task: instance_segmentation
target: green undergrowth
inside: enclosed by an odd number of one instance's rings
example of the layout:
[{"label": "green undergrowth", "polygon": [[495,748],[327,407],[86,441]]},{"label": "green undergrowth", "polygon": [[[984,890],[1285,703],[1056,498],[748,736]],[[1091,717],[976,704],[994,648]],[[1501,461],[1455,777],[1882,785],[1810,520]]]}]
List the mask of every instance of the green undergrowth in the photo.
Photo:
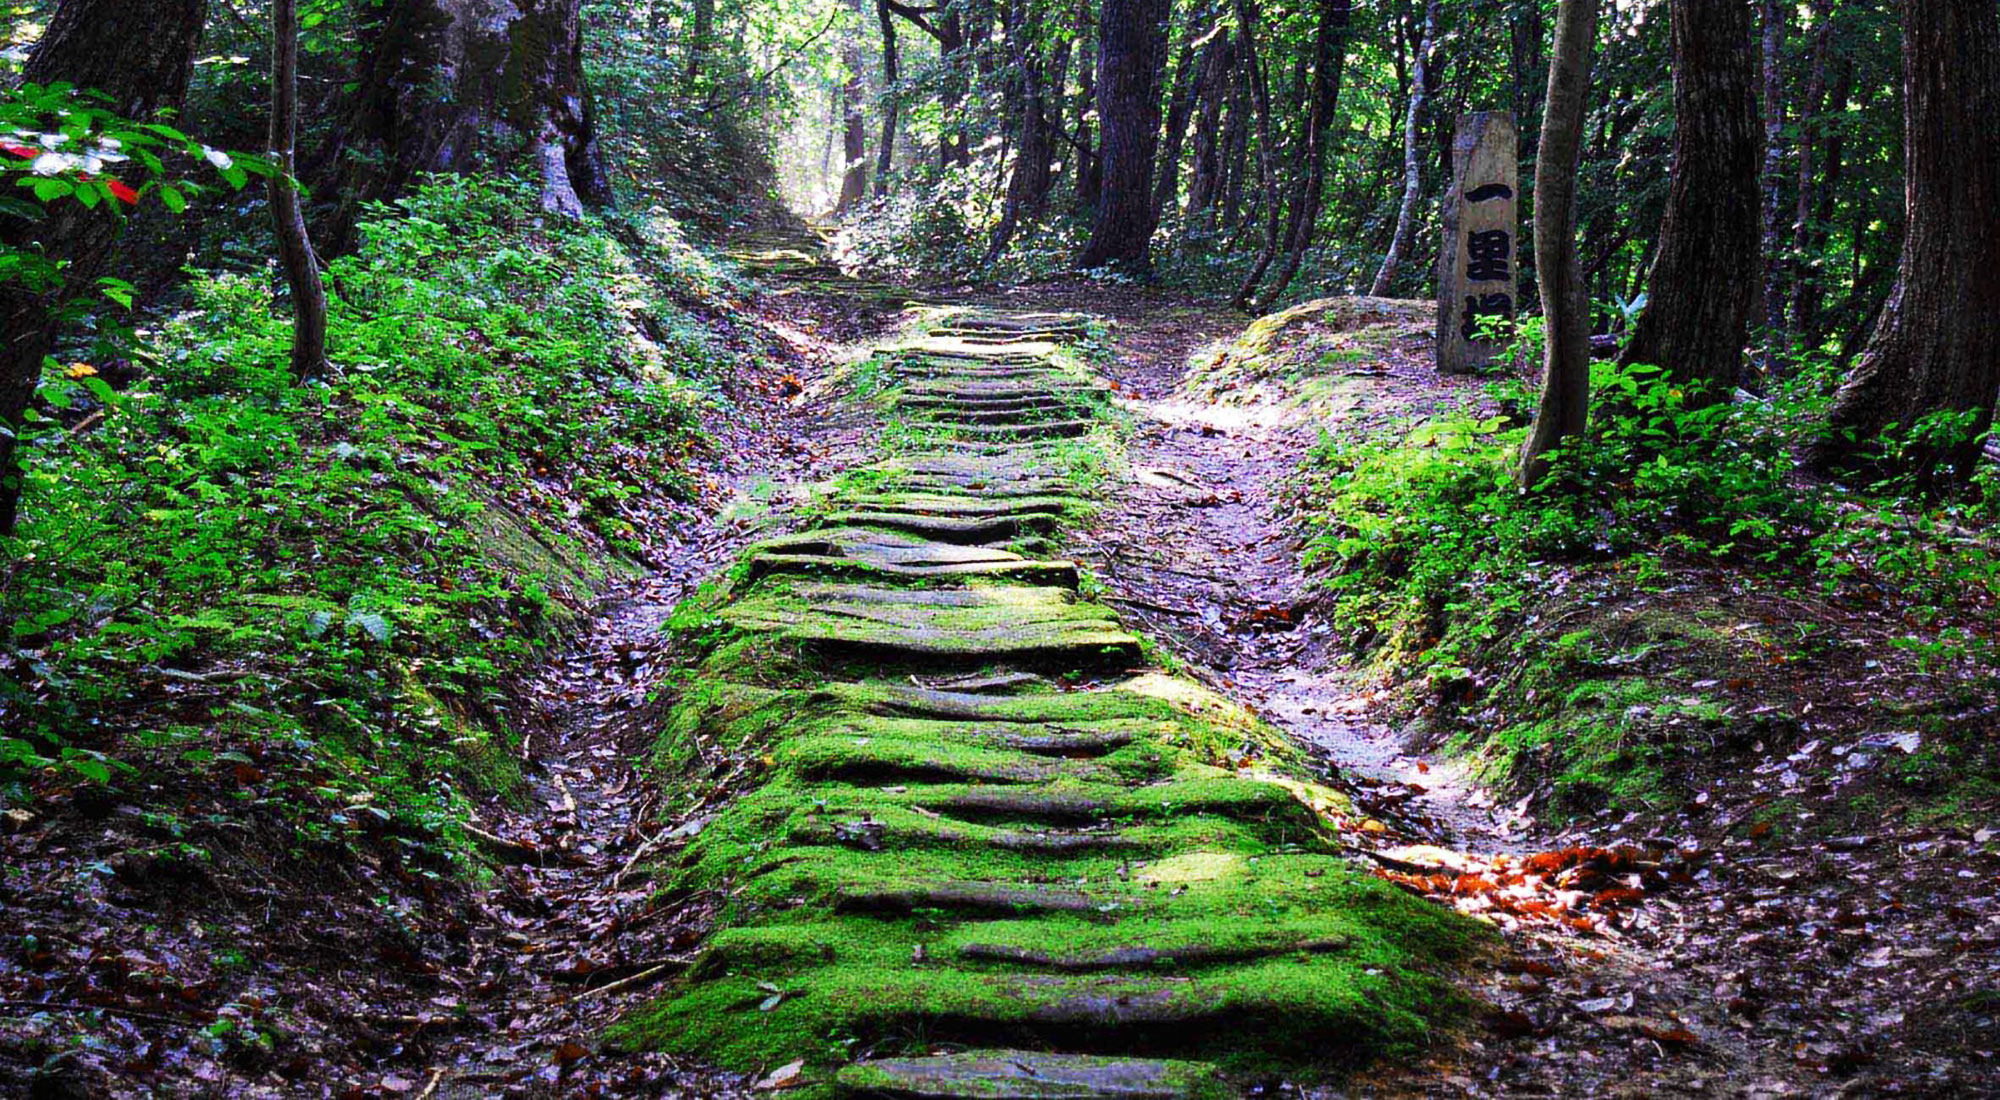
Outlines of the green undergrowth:
[{"label": "green undergrowth", "polygon": [[[1227,699],[1169,672],[1134,670],[1146,651],[1090,595],[1094,587],[988,578],[880,578],[863,585],[747,566],[775,547],[808,547],[810,534],[749,547],[741,564],[679,607],[668,624],[683,662],[653,756],[686,842],[655,873],[666,895],[718,899],[717,928],[687,976],[612,1030],[619,1046],[664,1050],[752,1073],[803,1060],[802,1094],[833,1095],[838,1067],[866,1057],[999,1046],[1204,1058],[1244,1073],[1315,1074],[1425,1047],[1463,1010],[1448,975],[1486,942],[1475,925],[1396,889],[1339,858],[1338,822],[1356,810],[1276,729]],[[1029,477],[1042,495],[1011,499],[1046,517],[1074,516],[1116,457],[1116,428],[1095,396],[1073,414],[1106,421],[1083,437],[1033,448],[1034,470],[1007,459],[964,485],[930,483],[922,468],[959,434],[898,430],[911,391],[892,360],[940,346],[919,334],[877,359],[885,460],[831,481],[817,523],[873,506],[930,512],[1003,507],[995,492]],[[910,535],[848,527],[842,545],[904,551]],[[976,695],[924,685],[942,676],[1007,677],[1004,687]],[[1089,380],[1087,357],[1049,355],[1059,377]],[[1014,542],[1035,558],[1053,547],[1039,536]],[[930,332],[953,322],[949,315],[922,319]]]},{"label": "green undergrowth", "polygon": [[1225,404],[1244,404],[1264,401],[1287,402],[1318,408],[1337,398],[1349,372],[1371,366],[1400,341],[1428,336],[1435,323],[1435,306],[1428,302],[1358,296],[1315,299],[1259,318],[1235,338],[1205,347],[1193,357],[1181,388],[1194,399]]},{"label": "green undergrowth", "polygon": [[0,580],[0,617],[12,624],[0,645],[0,789],[14,802],[86,787],[140,789],[155,769],[235,776],[228,783],[315,834],[352,827],[360,805],[455,849],[467,786],[503,792],[514,783],[518,723],[506,685],[643,552],[642,530],[690,492],[686,462],[703,444],[699,416],[742,349],[708,320],[732,310],[734,279],[663,219],[550,224],[522,183],[477,178],[439,183],[369,215],[360,250],[329,265],[331,378],[301,386],[287,372],[288,321],[265,274],[195,273],[192,308],[152,330],[119,388],[99,384],[114,364],[74,364],[49,376],[22,526]]},{"label": "green undergrowth", "polygon": [[[1765,399],[1703,404],[1647,367],[1597,365],[1592,430],[1556,457],[1549,484],[1524,494],[1512,482],[1523,429],[1503,419],[1444,413],[1367,440],[1323,438],[1289,491],[1308,537],[1307,563],[1323,572],[1336,625],[1388,670],[1415,687],[1419,714],[1502,788],[1539,795],[1544,810],[1559,817],[1605,809],[1668,809],[1687,796],[1701,767],[1726,766],[1717,751],[1787,744],[1798,729],[1798,685],[1830,668],[1891,666],[1948,685],[1993,685],[1997,666],[1989,617],[2000,589],[2000,550],[1975,532],[1991,521],[1990,474],[1968,496],[1937,500],[1892,483],[1857,492],[1801,479],[1791,457],[1821,418],[1833,376],[1809,366]],[[1495,396],[1501,408],[1527,403],[1517,383],[1501,383]],[[1893,622],[1887,648],[1859,624]]]}]

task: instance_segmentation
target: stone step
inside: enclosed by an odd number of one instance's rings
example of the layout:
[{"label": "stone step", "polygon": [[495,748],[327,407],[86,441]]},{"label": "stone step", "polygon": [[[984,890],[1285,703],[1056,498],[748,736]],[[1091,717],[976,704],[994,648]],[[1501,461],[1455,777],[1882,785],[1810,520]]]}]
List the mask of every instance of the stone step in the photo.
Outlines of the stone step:
[{"label": "stone step", "polygon": [[856,584],[801,585],[796,593],[754,594],[722,609],[720,618],[740,628],[771,632],[788,642],[939,660],[968,659],[1048,661],[1075,668],[1130,665],[1139,655],[1138,639],[1121,628],[1108,608],[1075,600],[1068,589],[1044,586],[985,587],[968,589],[903,590]]},{"label": "stone step", "polygon": [[843,512],[827,516],[824,521],[831,525],[867,525],[892,528],[931,539],[966,545],[976,545],[1024,535],[1050,531],[1060,525],[1062,518],[1058,513],[1030,511],[1017,514],[970,518],[954,518],[883,510]]},{"label": "stone step", "polygon": [[766,576],[789,575],[860,580],[898,578],[916,580],[978,577],[997,578],[1074,589],[1079,585],[1078,566],[1070,561],[999,560],[923,565],[907,565],[846,556],[763,553],[747,559],[746,581],[754,581]]},{"label": "stone step", "polygon": [[911,426],[920,430],[948,431],[958,435],[980,438],[1033,439],[1060,438],[1073,438],[1087,434],[1095,425],[1094,420],[1062,420],[1032,421],[1008,424],[974,424],[937,421],[916,421]]},{"label": "stone step", "polygon": [[875,1059],[842,1068],[837,1083],[855,1095],[903,1100],[1211,1100],[1232,1095],[1213,1066],[1195,1062],[1094,1056],[1025,1050],[987,1050],[925,1057]]},{"label": "stone step", "polygon": [[1066,950],[993,943],[963,943],[955,949],[958,956],[971,961],[1000,963],[1061,972],[1086,972],[1123,969],[1158,969],[1164,967],[1196,967],[1302,953],[1313,954],[1342,951],[1351,945],[1348,939],[1337,935],[1312,938],[1291,937],[1263,943],[1223,944],[1204,942],[1145,944],[1078,950]]},{"label": "stone step", "polygon": [[1100,913],[1110,901],[1082,891],[999,882],[941,881],[933,883],[843,887],[835,893],[835,909],[846,912],[908,912],[919,907],[1004,914],[1045,912]]}]

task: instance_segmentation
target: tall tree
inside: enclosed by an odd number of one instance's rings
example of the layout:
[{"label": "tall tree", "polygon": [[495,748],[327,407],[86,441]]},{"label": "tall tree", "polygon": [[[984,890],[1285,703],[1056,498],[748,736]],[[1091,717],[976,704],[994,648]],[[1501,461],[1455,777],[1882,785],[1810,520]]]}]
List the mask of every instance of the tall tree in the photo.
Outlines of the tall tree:
[{"label": "tall tree", "polygon": [[1904,453],[1897,467],[1933,485],[1971,477],[1980,452],[1978,435],[1990,427],[2000,383],[2000,201],[2000,144],[1991,127],[2000,114],[2000,10],[1992,0],[1905,0],[1901,7],[1905,117],[1905,198],[1907,225],[1896,280],[1872,336],[1830,411],[1830,435],[1810,456],[1820,469],[1841,471],[1874,464],[1873,439],[1886,428],[1908,429],[1932,413],[1967,413],[1971,436],[1917,444]]},{"label": "tall tree", "polygon": [[[1294,167],[1291,192],[1287,200],[1283,247],[1286,259],[1269,287],[1256,299],[1258,311],[1269,309],[1287,290],[1314,235],[1325,186],[1326,163],[1342,80],[1352,0],[1318,0],[1309,89],[1302,79],[1298,88],[1308,103],[1304,139],[1299,144],[1299,164]],[[1265,247],[1235,296],[1239,306],[1251,300],[1280,245],[1276,235],[1267,235]]]},{"label": "tall tree", "polygon": [[1170,0],[1103,0],[1099,31],[1100,68],[1097,103],[1102,135],[1102,177],[1091,234],[1078,261],[1086,269],[1114,264],[1132,271],[1150,268],[1150,241],[1155,225],[1151,185],[1161,124],[1159,94],[1164,53],[1164,27]]},{"label": "tall tree", "polygon": [[[41,85],[66,83],[105,95],[108,108],[123,118],[142,120],[179,105],[185,96],[207,11],[207,0],[160,0],[140,6],[127,0],[60,0],[23,70],[23,80]],[[115,211],[67,202],[50,207],[40,221],[0,215],[0,241],[22,251],[34,251],[61,268],[62,282],[55,288],[35,288],[16,283],[0,284],[0,535],[14,532],[21,490],[20,446],[23,417],[37,387],[44,361],[54,346],[63,306],[96,280],[123,224]]]},{"label": "tall tree", "polygon": [[1422,188],[1421,158],[1420,153],[1421,121],[1428,85],[1429,56],[1433,48],[1439,11],[1439,0],[1428,0],[1425,7],[1423,30],[1414,55],[1411,88],[1404,128],[1404,181],[1402,198],[1390,247],[1378,271],[1370,292],[1373,296],[1384,296],[1389,293],[1402,260],[1414,243],[1417,207]]},{"label": "tall tree", "polygon": [[1189,224],[1194,225],[1200,219],[1202,232],[1213,233],[1214,207],[1220,197],[1225,166],[1227,135],[1222,125],[1223,109],[1230,93],[1233,45],[1229,27],[1221,25],[1210,37],[1202,52],[1196,76],[1192,166],[1188,202]]},{"label": "tall tree", "polygon": [[[1031,8],[1027,0],[1009,0],[1004,14],[1008,45],[1014,52],[1015,109],[1014,126],[1016,154],[1001,217],[988,246],[987,263],[998,259],[1022,222],[1035,220],[1045,214],[1053,181],[1052,160],[1055,150],[1055,128],[1049,117],[1048,88],[1042,47],[1031,23]],[[1059,86],[1063,76],[1059,72],[1053,82]]]},{"label": "tall tree", "polygon": [[583,71],[580,0],[518,0],[504,5],[482,0],[386,0],[366,11],[358,26],[360,67],[323,159],[332,163],[316,189],[339,200],[320,239],[336,251],[350,246],[355,223],[365,203],[394,198],[422,173],[534,165],[540,177],[542,206],[561,217],[581,215],[585,202],[602,207],[612,200],[609,176]]},{"label": "tall tree", "polygon": [[874,192],[878,196],[888,194],[894,157],[895,137],[899,119],[899,52],[896,25],[888,0],[877,0],[876,9],[881,36],[881,50],[883,74],[882,119],[878,148]]},{"label": "tall tree", "polygon": [[1759,291],[1759,175],[1762,146],[1756,99],[1757,59],[1753,51],[1751,9],[1735,0],[1670,0],[1675,122],[1672,184],[1648,285],[1648,303],[1623,354],[1624,362],[1658,364],[1676,381],[1708,384],[1699,390],[1704,400],[1726,400],[1737,381],[1749,318]]},{"label": "tall tree", "polygon": [[1188,125],[1194,105],[1196,58],[1203,36],[1200,32],[1208,13],[1205,5],[1190,12],[1182,46],[1176,60],[1171,90],[1168,97],[1164,132],[1159,154],[1152,203],[1155,222],[1173,206],[1178,191],[1179,163]]},{"label": "tall tree", "polygon": [[1590,83],[1591,53],[1598,15],[1597,0],[1561,0],[1556,17],[1554,50],[1550,62],[1535,188],[1535,250],[1545,328],[1542,391],[1537,416],[1524,443],[1519,477],[1524,486],[1536,487],[1548,471],[1548,453],[1587,427],[1589,404],[1589,307],[1575,239],[1577,173]]},{"label": "tall tree", "polygon": [[291,366],[294,376],[302,379],[322,377],[326,369],[327,301],[296,186],[298,27],[296,0],[273,0],[271,7],[273,27],[272,102],[269,123],[269,147],[276,163],[267,188],[280,260],[291,292],[294,314]]},{"label": "tall tree", "polygon": [[1782,280],[1784,268],[1782,249],[1783,214],[1781,193],[1785,161],[1783,134],[1785,117],[1782,57],[1788,22],[1788,5],[1781,0],[1760,0],[1762,28],[1761,42],[1764,134],[1765,146],[1763,166],[1763,240],[1764,274],[1762,292],[1763,322],[1774,342],[1782,335],[1784,317]]}]

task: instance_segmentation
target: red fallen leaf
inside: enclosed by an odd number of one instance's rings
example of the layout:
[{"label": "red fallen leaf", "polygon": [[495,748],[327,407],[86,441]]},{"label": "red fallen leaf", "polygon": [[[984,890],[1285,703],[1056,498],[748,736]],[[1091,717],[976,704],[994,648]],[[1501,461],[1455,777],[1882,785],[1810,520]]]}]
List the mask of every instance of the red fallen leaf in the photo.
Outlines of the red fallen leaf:
[{"label": "red fallen leaf", "polygon": [[232,768],[232,774],[239,784],[248,785],[263,781],[265,772],[253,765],[244,763],[237,763]]},{"label": "red fallen leaf", "polygon": [[139,198],[138,192],[121,181],[114,179],[107,181],[107,186],[113,196],[128,205],[137,205]]},{"label": "red fallen leaf", "polygon": [[1644,900],[1644,891],[1623,887],[1600,890],[1592,898],[1593,905],[1600,907],[1607,907],[1623,904],[1637,903]]},{"label": "red fallen leaf", "polygon": [[553,1051],[553,1060],[566,1072],[575,1063],[588,1055],[588,1050],[580,1044],[572,1040],[563,1042]]},{"label": "red fallen leaf", "polygon": [[1420,761],[1416,763],[1416,768],[1419,774],[1428,774],[1430,770],[1430,766],[1424,762]]}]

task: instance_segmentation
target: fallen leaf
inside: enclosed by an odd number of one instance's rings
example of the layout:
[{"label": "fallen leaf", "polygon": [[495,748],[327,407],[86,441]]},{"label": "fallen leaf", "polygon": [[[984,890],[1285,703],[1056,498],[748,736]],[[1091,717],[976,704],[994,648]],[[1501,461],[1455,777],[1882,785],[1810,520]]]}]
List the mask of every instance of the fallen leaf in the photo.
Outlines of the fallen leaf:
[{"label": "fallen leaf", "polygon": [[774,1070],[768,1075],[754,1084],[753,1089],[763,1091],[775,1090],[793,1087],[801,1082],[801,1076],[804,1066],[803,1059],[789,1063]]}]

